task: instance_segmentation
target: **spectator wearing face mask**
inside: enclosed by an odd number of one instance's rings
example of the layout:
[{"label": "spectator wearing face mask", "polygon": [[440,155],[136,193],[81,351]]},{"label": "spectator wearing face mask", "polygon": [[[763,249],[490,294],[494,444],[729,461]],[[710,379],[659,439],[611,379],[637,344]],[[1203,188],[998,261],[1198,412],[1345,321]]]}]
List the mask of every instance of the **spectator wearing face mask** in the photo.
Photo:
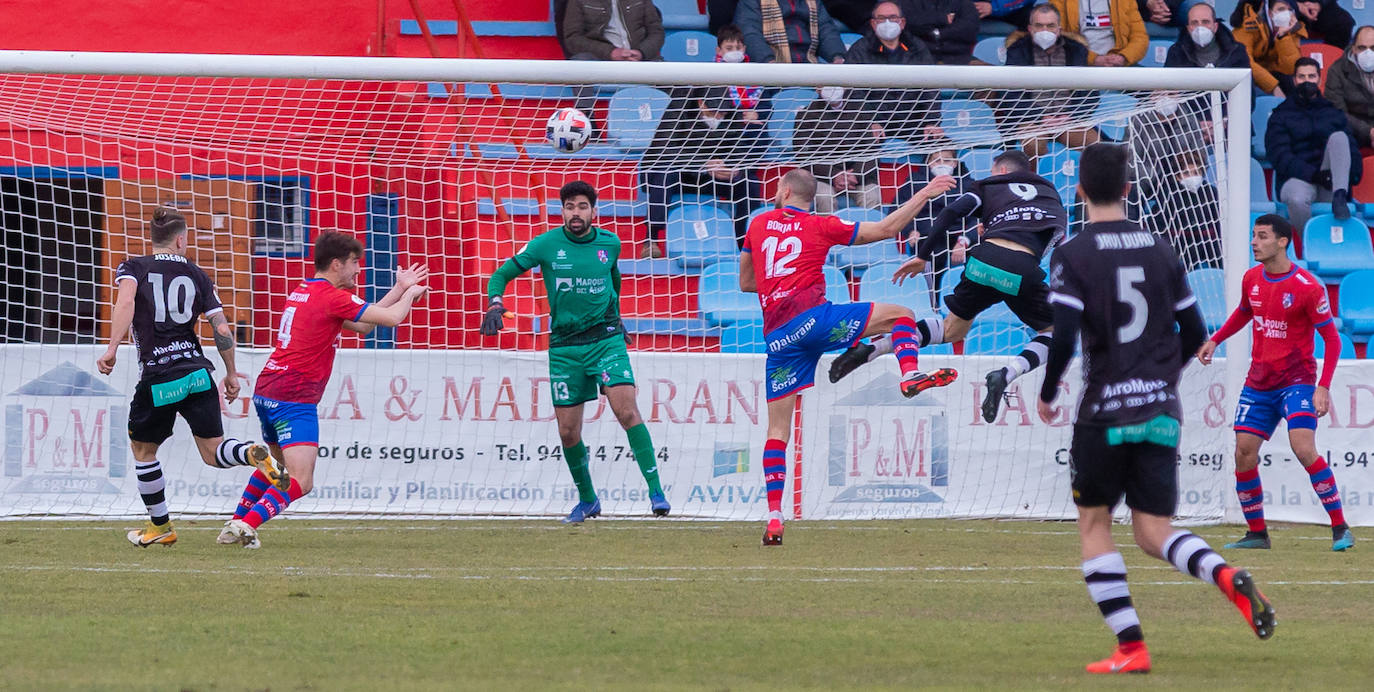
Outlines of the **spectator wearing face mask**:
[{"label": "spectator wearing face mask", "polygon": [[1097,66],[1117,67],[1134,65],[1144,58],[1149,44],[1148,33],[1135,0],[1048,0],[1059,12],[1063,31],[1081,35],[1089,48],[1088,63]]},{"label": "spectator wearing face mask", "polygon": [[842,205],[876,209],[882,205],[881,189],[878,183],[877,155],[885,135],[882,127],[865,111],[865,104],[849,95],[844,87],[831,86],[818,89],[819,97],[797,115],[792,145],[799,161],[822,159],[839,163],[813,163],[807,167],[816,179],[815,213],[829,214]]},{"label": "spectator wearing face mask", "polygon": [[1179,176],[1178,163],[1204,157],[1208,143],[1198,112],[1206,99],[1196,98],[1184,103],[1178,92],[1160,91],[1153,94],[1152,108],[1133,116],[1130,121],[1132,163],[1138,187],[1146,199],[1166,197],[1174,191],[1172,185]]},{"label": "spectator wearing face mask", "polygon": [[[1041,90],[1037,91],[1010,91],[993,104],[1003,134],[1014,134],[1025,128],[1041,129],[1045,126],[1065,129],[1057,136],[1028,138],[1023,148],[1029,156],[1038,157],[1045,154],[1051,141],[1057,141],[1070,148],[1080,149],[1100,140],[1096,127],[1067,128],[1074,107],[1079,115],[1090,112],[1097,102],[1096,91]],[[1089,66],[1091,52],[1081,37],[1062,30],[1059,10],[1052,4],[1035,5],[1031,14],[1027,32],[1016,32],[1007,37],[1006,64],[1020,66]]]},{"label": "spectator wearing face mask", "polygon": [[[763,127],[771,113],[771,105],[764,89],[758,86],[737,86],[728,88],[728,94],[741,119],[746,123]],[[736,63],[748,62],[749,58],[743,40],[742,32],[732,24],[726,24],[716,31],[717,45],[715,62]]]},{"label": "spectator wearing face mask", "polygon": [[[934,59],[925,43],[906,29],[906,21],[897,2],[883,1],[873,7],[866,34],[851,46],[845,57],[846,64],[904,65],[921,64],[934,64]],[[888,136],[908,141],[920,136],[926,128],[934,127],[938,120],[938,90],[926,89],[876,89],[856,89],[852,97],[864,103],[867,115],[883,126]]]},{"label": "spectator wearing face mask", "polygon": [[1346,114],[1322,96],[1320,88],[1320,66],[1312,58],[1304,57],[1296,61],[1294,93],[1275,108],[1270,117],[1265,138],[1267,154],[1277,179],[1280,201],[1287,205],[1290,223],[1297,228],[1304,228],[1311,214],[1310,207],[1314,201],[1331,200],[1333,214],[1340,220],[1349,219],[1350,213],[1348,207],[1350,187],[1360,181],[1363,166],[1351,164],[1361,160],[1355,138],[1351,135]]},{"label": "spectator wearing face mask", "polygon": [[1167,166],[1176,172],[1166,183],[1155,198],[1161,205],[1144,216],[1147,228],[1168,238],[1188,270],[1203,267],[1219,267],[1222,254],[1219,199],[1217,187],[1206,180],[1205,160],[1199,152],[1181,155]]},{"label": "spectator wearing face mask", "polygon": [[1301,57],[1300,44],[1306,33],[1289,0],[1268,0],[1268,5],[1241,4],[1232,15],[1233,38],[1247,48],[1255,87],[1261,92],[1282,98],[1291,91],[1296,61]]},{"label": "spectator wearing face mask", "polygon": [[1187,10],[1187,25],[1181,29],[1177,40],[1168,50],[1164,67],[1191,67],[1250,68],[1250,58],[1244,46],[1237,43],[1230,29],[1217,19],[1214,7],[1205,3],[1197,3]]},{"label": "spectator wearing face mask", "polygon": [[[904,235],[906,253],[914,256],[919,241],[929,234],[934,220],[947,205],[968,191],[969,174],[958,159],[955,150],[940,150],[928,154],[924,165],[911,176],[899,189],[894,202],[900,204],[913,196],[934,178],[945,175],[955,176],[956,187],[929,201]],[[930,267],[933,273],[935,301],[938,301],[938,294],[947,268],[963,264],[966,258],[966,250],[976,239],[977,219],[972,215],[959,220],[949,231],[951,237],[947,243],[937,243],[936,247],[951,247],[951,251],[947,253],[938,251],[932,254]],[[933,307],[938,308],[938,302],[932,302]]]},{"label": "spectator wearing face mask", "polygon": [[1363,26],[1356,32],[1351,46],[1346,51],[1343,59],[1329,67],[1325,87],[1325,97],[1346,115],[1347,121],[1357,142],[1363,147],[1374,145],[1374,26]]},{"label": "spectator wearing face mask", "polygon": [[[1338,5],[1338,0],[1292,0],[1298,21],[1304,25],[1308,39],[1319,39],[1330,45],[1344,49],[1349,43],[1355,22],[1351,14]],[[1257,13],[1262,11],[1263,0],[1243,0],[1233,11],[1231,21],[1233,26],[1242,20],[1245,6],[1249,6]]]}]

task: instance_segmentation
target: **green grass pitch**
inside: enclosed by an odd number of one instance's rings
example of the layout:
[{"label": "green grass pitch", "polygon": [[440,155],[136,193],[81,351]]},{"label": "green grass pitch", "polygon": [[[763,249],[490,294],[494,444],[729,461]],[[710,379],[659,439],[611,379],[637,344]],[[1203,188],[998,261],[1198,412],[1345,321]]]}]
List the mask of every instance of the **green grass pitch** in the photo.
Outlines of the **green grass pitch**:
[{"label": "green grass pitch", "polygon": [[[1332,554],[1324,526],[1277,526],[1272,551],[1224,551],[1226,557],[1251,570],[1279,613],[1276,635],[1262,643],[1219,592],[1135,551],[1124,526],[1116,532],[1154,662],[1152,675],[1104,679],[1082,673],[1083,664],[1108,654],[1115,643],[1081,582],[1075,525],[1068,523],[956,521],[792,522],[782,548],[760,547],[761,524],[594,520],[579,528],[551,521],[356,521],[287,519],[266,526],[261,551],[215,545],[219,522],[178,521],[180,540],[174,547],[133,548],[122,535],[137,522],[0,522],[0,689],[335,690],[706,689],[710,690],[867,689],[1367,689],[1374,664],[1374,544]],[[1238,527],[1205,527],[1198,532],[1215,547],[1240,534]]]}]

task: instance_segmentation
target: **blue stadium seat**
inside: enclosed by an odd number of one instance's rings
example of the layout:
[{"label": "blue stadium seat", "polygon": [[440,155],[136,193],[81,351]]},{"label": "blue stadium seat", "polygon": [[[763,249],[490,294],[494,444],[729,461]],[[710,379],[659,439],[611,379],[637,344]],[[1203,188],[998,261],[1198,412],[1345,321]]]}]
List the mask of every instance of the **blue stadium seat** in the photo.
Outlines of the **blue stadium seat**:
[{"label": "blue stadium seat", "polygon": [[1054,185],[1065,207],[1071,206],[1075,200],[1078,176],[1077,165],[1081,155],[1079,151],[1069,149],[1054,142],[1045,155],[1037,157],[1037,173],[1044,177]]},{"label": "blue stadium seat", "polygon": [[792,146],[792,138],[797,114],[818,97],[815,89],[794,87],[780,90],[771,97],[773,109],[768,122],[768,132],[782,150],[790,154]]},{"label": "blue stadium seat", "polygon": [[870,266],[859,282],[859,301],[888,303],[906,306],[914,311],[917,316],[925,316],[932,312],[929,286],[924,275],[906,281],[901,285],[894,284],[892,277],[900,265],[901,261],[892,261]]},{"label": "blue stadium seat", "polygon": [[1250,196],[1252,205],[1256,202],[1265,202],[1271,200],[1263,168],[1259,161],[1250,157]]},{"label": "blue stadium seat", "polygon": [[[832,249],[828,258],[829,262],[840,269],[849,271],[860,276],[869,266],[902,258],[901,251],[895,241],[881,241],[876,243],[854,246],[837,246]],[[858,207],[847,207],[836,211],[834,215],[848,222],[873,222],[880,221],[886,216],[881,210]]]},{"label": "blue stadium seat", "polygon": [[[1357,359],[1357,354],[1354,343],[1349,335],[1344,332],[1340,332],[1339,335],[1341,344],[1339,357],[1342,359]],[[1318,333],[1314,335],[1314,355],[1320,361],[1324,356],[1325,342],[1321,335]]]},{"label": "blue stadium seat", "polygon": [[1205,323],[1209,331],[1213,332],[1223,324],[1229,315],[1230,311],[1226,302],[1225,291],[1225,271],[1217,268],[1198,268],[1187,273],[1187,280],[1196,298]]},{"label": "blue stadium seat", "polygon": [[[761,318],[740,321],[725,324],[720,327],[720,353],[742,353],[759,354],[766,353],[766,343],[764,339],[763,322]],[[757,300],[754,305],[757,311]]]},{"label": "blue stadium seat", "polygon": [[1171,40],[1151,39],[1146,54],[1137,65],[1143,67],[1162,67],[1166,59],[1168,49],[1175,42]]},{"label": "blue stadium seat", "polygon": [[1360,338],[1361,341],[1368,341],[1374,333],[1374,264],[1371,268],[1358,270],[1346,275],[1340,282],[1339,299],[1339,313],[1345,331]]},{"label": "blue stadium seat", "polygon": [[1006,61],[1006,36],[991,36],[979,40],[975,45],[972,57],[992,65],[1005,65]]},{"label": "blue stadium seat", "polygon": [[941,280],[939,295],[939,305],[943,306],[945,298],[953,293],[954,288],[962,278],[963,265],[948,268]]},{"label": "blue stadium seat", "polygon": [[665,230],[665,242],[667,254],[685,268],[695,268],[738,257],[738,250],[735,241],[733,219],[727,212],[713,204],[689,204],[671,208],[668,213]]},{"label": "blue stadium seat", "polygon": [[879,162],[899,165],[919,163],[924,158],[914,152],[913,148],[906,140],[890,137],[883,140],[880,146]]},{"label": "blue stadium seat", "polygon": [[1358,270],[1374,268],[1374,253],[1369,232],[1363,221],[1353,217],[1343,222],[1336,220],[1332,215],[1324,214],[1311,217],[1303,231],[1304,257],[1312,271],[1323,277],[1337,279]]},{"label": "blue stadium seat", "polygon": [[1010,356],[1018,354],[1035,334],[1013,317],[1009,321],[996,313],[998,307],[1005,307],[999,303],[975,319],[964,341],[964,353],[972,355],[993,355]]},{"label": "blue stadium seat", "polygon": [[763,319],[758,298],[755,294],[742,292],[739,288],[739,264],[734,261],[722,261],[708,266],[703,269],[698,282],[698,306],[703,318],[709,322],[717,325]]},{"label": "blue stadium seat", "polygon": [[[1269,118],[1273,110],[1283,100],[1270,95],[1256,97],[1251,117],[1252,123],[1252,155],[1262,160],[1267,159],[1265,140],[1265,135]],[[1278,199],[1274,195],[1271,199]]]},{"label": "blue stadium seat", "polygon": [[981,179],[991,175],[992,160],[1003,152],[1001,149],[970,149],[959,152],[958,159],[965,169],[973,179]]},{"label": "blue stadium seat", "polygon": [[955,98],[942,101],[942,114],[940,126],[948,138],[961,148],[996,144],[1002,139],[997,129],[996,119],[993,111],[987,104],[975,100]]},{"label": "blue stadium seat", "polygon": [[826,285],[826,297],[830,302],[840,304],[851,302],[847,279],[839,269],[827,264],[823,268],[823,275]]},{"label": "blue stadium seat", "polygon": [[862,38],[862,34],[846,32],[840,34],[840,37],[847,51],[853,44]]},{"label": "blue stadium seat", "polygon": [[1125,136],[1130,117],[1138,106],[1137,99],[1129,95],[1115,92],[1110,92],[1101,94],[1095,116],[1104,120],[1097,127],[1103,135],[1115,141],[1122,141]]},{"label": "blue stadium seat", "polygon": [[717,43],[716,38],[711,34],[700,31],[674,31],[666,35],[662,51],[662,56],[665,61],[674,62],[714,62]]},{"label": "blue stadium seat", "polygon": [[649,147],[662,117],[668,106],[671,97],[656,88],[638,86],[620,89],[610,99],[606,124],[608,139],[620,149],[624,151],[642,152]]},{"label": "blue stadium seat", "polygon": [[707,31],[709,24],[707,16],[700,11],[696,0],[654,0],[654,4],[659,10],[662,16],[662,25],[665,31],[688,30]]}]

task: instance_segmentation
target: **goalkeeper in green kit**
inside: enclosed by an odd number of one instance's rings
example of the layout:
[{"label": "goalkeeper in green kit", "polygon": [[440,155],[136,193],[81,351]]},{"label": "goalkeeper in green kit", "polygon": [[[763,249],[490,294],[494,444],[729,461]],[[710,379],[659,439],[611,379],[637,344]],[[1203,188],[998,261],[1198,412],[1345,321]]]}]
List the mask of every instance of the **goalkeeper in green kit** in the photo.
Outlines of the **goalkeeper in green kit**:
[{"label": "goalkeeper in green kit", "polygon": [[564,455],[579,493],[579,501],[563,523],[580,523],[601,513],[601,506],[590,477],[588,448],[581,439],[584,403],[596,399],[599,391],[604,392],[613,411],[626,433],[635,459],[648,485],[652,513],[665,517],[671,509],[661,487],[653,445],[636,403],[636,391],[619,310],[620,275],[617,265],[621,244],[617,235],[594,226],[597,191],[585,181],[572,181],[560,188],[563,224],[534,238],[491,276],[488,285],[489,304],[479,331],[488,336],[499,333],[506,315],[502,295],[509,281],[539,266],[547,292],[552,323],[549,352],[551,394]]}]

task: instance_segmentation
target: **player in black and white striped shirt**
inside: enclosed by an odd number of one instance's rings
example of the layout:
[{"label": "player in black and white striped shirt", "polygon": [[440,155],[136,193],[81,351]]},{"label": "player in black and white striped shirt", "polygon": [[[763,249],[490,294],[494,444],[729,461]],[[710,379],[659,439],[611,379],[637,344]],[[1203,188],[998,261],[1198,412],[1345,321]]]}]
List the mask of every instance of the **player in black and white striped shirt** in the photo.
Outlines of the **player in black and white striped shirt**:
[{"label": "player in black and white striped shirt", "polygon": [[214,286],[205,272],[185,257],[189,234],[184,217],[171,208],[158,208],[149,225],[153,254],[124,260],[116,271],[117,298],[114,306],[109,347],[96,363],[100,373],[109,375],[115,366],[118,346],[132,329],[141,373],[129,410],[129,431],[139,491],[151,519],[143,530],[130,531],[127,536],[134,545],[173,544],[176,540],[165,500],[165,480],[157,454],[161,444],[170,437],[178,414],[188,423],[204,463],[218,468],[253,465],[277,485],[289,483],[284,469],[273,459],[264,445],[224,437],[218,397],[211,373],[213,366],[202,351],[196,331],[196,320],[203,315],[213,327],[216,346],[226,367],[222,385],[226,402],[236,399],[240,388],[235,362],[235,343]]}]

